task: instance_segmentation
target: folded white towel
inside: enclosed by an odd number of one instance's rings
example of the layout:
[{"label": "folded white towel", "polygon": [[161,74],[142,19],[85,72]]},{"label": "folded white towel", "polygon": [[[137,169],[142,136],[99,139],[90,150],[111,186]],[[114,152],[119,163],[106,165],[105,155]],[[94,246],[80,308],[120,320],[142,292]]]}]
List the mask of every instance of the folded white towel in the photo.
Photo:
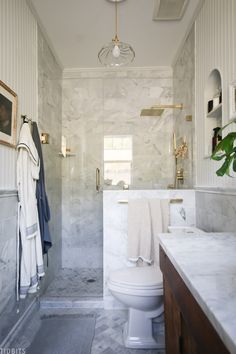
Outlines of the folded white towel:
[{"label": "folded white towel", "polygon": [[129,260],[136,262],[141,258],[144,262],[151,263],[152,261],[151,257],[152,239],[152,235],[150,213],[149,205],[147,199],[138,199],[136,200],[130,200],[128,206],[128,249],[127,251]]}]

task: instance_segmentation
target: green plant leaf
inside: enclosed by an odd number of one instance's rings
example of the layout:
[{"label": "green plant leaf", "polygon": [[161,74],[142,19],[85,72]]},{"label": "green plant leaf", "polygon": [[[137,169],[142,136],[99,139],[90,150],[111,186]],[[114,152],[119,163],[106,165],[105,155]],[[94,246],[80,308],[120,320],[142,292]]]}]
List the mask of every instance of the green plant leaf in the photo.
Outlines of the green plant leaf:
[{"label": "green plant leaf", "polygon": [[[216,171],[217,176],[224,176],[225,174],[231,177],[230,175],[230,171],[232,171],[236,172],[236,148],[235,144],[236,138],[236,132],[230,132],[219,142],[211,156],[211,159],[214,160],[219,161],[224,159],[224,161],[220,168]],[[234,119],[223,127],[218,131],[218,135],[220,135],[223,130],[227,127],[233,123],[236,123],[236,119]],[[232,170],[230,169],[231,167],[232,165]]]},{"label": "green plant leaf", "polygon": [[212,154],[211,159],[214,160],[219,161],[223,159],[225,156],[226,158],[226,154],[218,155]]},{"label": "green plant leaf", "polygon": [[224,176],[224,175],[226,172],[228,165],[227,161],[225,161],[221,167],[216,171],[217,176],[221,176],[220,177]]},{"label": "green plant leaf", "polygon": [[236,138],[236,132],[234,136],[232,133],[230,133],[217,145],[216,149],[217,151],[221,150],[226,152],[226,154],[229,154],[232,150],[234,146],[234,141]]},{"label": "green plant leaf", "polygon": [[236,153],[234,156],[233,167],[233,171],[236,172]]},{"label": "green plant leaf", "polygon": [[221,177],[225,175],[225,174],[229,175],[229,169],[230,165],[229,160],[231,160],[231,158],[226,158],[223,164],[216,172],[217,176],[221,176]]},{"label": "green plant leaf", "polygon": [[230,167],[233,161],[234,157],[235,156],[231,156],[225,160],[227,160],[227,162],[228,166],[226,171],[226,175],[230,177],[232,177],[230,174]]}]

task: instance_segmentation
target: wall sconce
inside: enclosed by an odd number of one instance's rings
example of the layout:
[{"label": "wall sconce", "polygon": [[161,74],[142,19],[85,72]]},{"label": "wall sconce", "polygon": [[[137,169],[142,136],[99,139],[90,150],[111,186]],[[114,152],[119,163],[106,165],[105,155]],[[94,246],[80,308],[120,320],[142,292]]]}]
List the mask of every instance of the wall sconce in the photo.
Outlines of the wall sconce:
[{"label": "wall sconce", "polygon": [[49,134],[47,133],[41,133],[40,139],[42,144],[49,144]]}]

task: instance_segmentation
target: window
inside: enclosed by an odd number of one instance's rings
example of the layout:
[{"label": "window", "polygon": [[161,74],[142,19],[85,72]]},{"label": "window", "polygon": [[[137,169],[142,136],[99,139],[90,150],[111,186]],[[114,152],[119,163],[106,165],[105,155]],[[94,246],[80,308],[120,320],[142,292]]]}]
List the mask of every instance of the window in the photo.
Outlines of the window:
[{"label": "window", "polygon": [[126,136],[117,135],[113,136],[104,136],[104,180],[105,184],[110,185],[126,184],[129,185],[131,184],[131,176],[132,154],[132,136]]}]

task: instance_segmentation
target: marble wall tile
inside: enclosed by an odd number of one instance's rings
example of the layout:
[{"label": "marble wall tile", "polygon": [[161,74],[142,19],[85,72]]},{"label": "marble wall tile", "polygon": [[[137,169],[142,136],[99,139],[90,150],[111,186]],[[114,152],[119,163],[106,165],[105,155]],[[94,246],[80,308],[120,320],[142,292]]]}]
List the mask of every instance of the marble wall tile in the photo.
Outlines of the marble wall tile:
[{"label": "marble wall tile", "polygon": [[0,193],[0,315],[7,305],[11,309],[15,302],[16,271],[16,248],[17,216],[17,197],[16,193],[10,196],[6,196]]},{"label": "marble wall tile", "polygon": [[46,288],[61,266],[61,217],[62,194],[61,189],[62,184],[61,167],[62,160],[59,154],[61,146],[62,124],[62,84],[61,86],[62,71],[51,51],[51,50],[39,28],[38,30],[38,121],[39,131],[49,133],[50,139],[49,144],[42,145],[44,161],[46,184],[46,189],[51,212],[51,218],[49,225],[53,245],[49,252],[49,266],[47,269],[47,262],[45,258],[46,276],[41,287]]},{"label": "marble wall tile", "polygon": [[67,139],[68,147],[76,153],[75,157],[68,158],[62,160],[63,226],[63,266],[85,267],[90,263],[89,267],[102,267],[102,244],[103,240],[102,209],[102,194],[98,194],[95,189],[95,171],[98,166],[103,176],[103,143],[104,135],[133,135],[132,189],[166,188],[168,184],[173,184],[174,176],[174,161],[171,148],[171,143],[173,128],[173,117],[172,112],[166,110],[161,118],[148,118],[140,119],[140,109],[159,103],[172,103],[172,68],[161,68],[156,70],[89,71],[76,72],[76,77],[69,78],[69,72],[64,73],[63,88],[63,126],[62,130]]},{"label": "marble wall tile", "polygon": [[170,204],[170,225],[175,226],[195,226],[196,222],[195,217],[195,191],[191,190],[132,190],[127,191],[103,191],[103,198],[103,251],[104,283],[104,302],[105,308],[121,308],[122,305],[115,300],[110,293],[107,287],[107,282],[110,272],[117,269],[129,266],[133,266],[135,265],[127,260],[127,221],[128,204],[119,204],[118,200],[125,200],[141,198],[179,198],[183,199],[183,204]]},{"label": "marble wall tile", "polygon": [[235,219],[236,211],[236,194],[218,193],[212,191],[200,192],[196,191],[196,218],[197,226],[202,229],[208,232],[235,232],[236,228],[236,217]]},{"label": "marble wall tile", "polygon": [[[184,168],[184,181],[183,188],[190,188],[194,185],[195,177],[195,162],[196,158],[195,153],[195,140],[194,142],[195,130],[194,116],[195,108],[195,81],[194,77],[195,73],[195,32],[193,27],[185,42],[181,52],[173,68],[173,99],[175,103],[183,103],[184,107],[182,111],[175,111],[175,125],[174,129],[176,133],[177,138],[186,137],[187,144],[189,149],[188,158],[183,160],[178,160],[178,168]],[[192,123],[185,120],[186,115],[192,115]]]}]

